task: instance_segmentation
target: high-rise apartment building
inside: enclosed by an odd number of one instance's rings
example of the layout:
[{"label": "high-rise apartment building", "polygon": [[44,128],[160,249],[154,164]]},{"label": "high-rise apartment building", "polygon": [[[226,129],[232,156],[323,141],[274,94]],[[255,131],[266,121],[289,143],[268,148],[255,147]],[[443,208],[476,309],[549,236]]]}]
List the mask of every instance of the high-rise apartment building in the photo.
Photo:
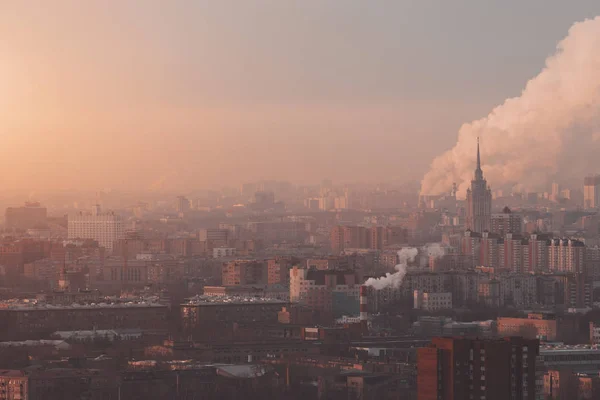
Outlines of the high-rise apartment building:
[{"label": "high-rise apartment building", "polygon": [[491,219],[491,232],[503,236],[508,233],[519,234],[522,232],[523,219],[521,215],[514,213],[506,206],[501,213],[496,213],[492,214]]},{"label": "high-rise apartment building", "polygon": [[515,337],[499,339],[434,338],[429,347],[418,348],[418,374],[417,378],[418,400],[455,400],[474,399],[497,400],[534,400],[536,395],[536,358],[539,352],[539,341]]},{"label": "high-rise apartment building", "polygon": [[581,273],[585,272],[585,244],[580,241],[572,239],[551,239],[548,248],[548,259],[550,272],[564,272]]},{"label": "high-rise apartment building", "polygon": [[477,145],[477,166],[475,171],[474,178],[471,183],[471,188],[467,190],[467,211],[466,220],[467,228],[472,231],[477,232],[489,231],[491,228],[491,206],[492,200],[491,189],[488,187],[487,182],[484,178],[481,166],[479,144],[479,139]]},{"label": "high-rise apartment building", "polygon": [[367,228],[362,226],[342,226],[340,225],[333,228],[330,233],[331,247],[334,254],[336,254],[348,248],[370,248],[371,231]]},{"label": "high-rise apartment building", "polygon": [[591,209],[598,208],[600,204],[600,175],[595,175],[593,176],[588,176],[584,178],[584,209]]},{"label": "high-rise apartment building", "polygon": [[546,272],[549,270],[548,261],[549,254],[550,236],[546,234],[531,234],[529,238],[529,255],[530,259],[528,272],[536,272],[534,273]]},{"label": "high-rise apartment building", "polygon": [[405,228],[398,226],[373,226],[369,228],[361,226],[344,226],[340,225],[333,228],[330,233],[330,242],[333,253],[336,254],[349,248],[371,249],[376,250],[382,250],[387,246],[406,243],[408,239],[408,234]]},{"label": "high-rise apartment building", "polygon": [[178,196],[176,200],[176,211],[179,213],[184,213],[189,211],[190,209],[190,200],[183,196]]},{"label": "high-rise apartment building", "polygon": [[95,205],[91,212],[80,212],[74,215],[68,216],[68,239],[91,239],[96,241],[111,252],[113,249],[114,242],[124,237],[123,220],[120,216],[111,211],[106,212],[102,212],[99,205]]}]

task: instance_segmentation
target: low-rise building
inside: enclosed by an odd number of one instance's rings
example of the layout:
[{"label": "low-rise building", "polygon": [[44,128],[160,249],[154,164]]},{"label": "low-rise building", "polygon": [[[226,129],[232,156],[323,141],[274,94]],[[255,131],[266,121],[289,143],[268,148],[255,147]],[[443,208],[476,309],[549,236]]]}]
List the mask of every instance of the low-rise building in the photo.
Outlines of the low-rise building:
[{"label": "low-rise building", "polygon": [[546,368],[550,370],[555,369],[566,369],[574,371],[587,371],[600,369],[600,350],[596,346],[588,345],[575,345],[553,344],[540,345],[540,355]]},{"label": "low-rise building", "polygon": [[288,287],[278,284],[274,285],[256,285],[212,286],[204,286],[204,295],[216,297],[226,297],[231,296],[238,297],[278,299],[282,301],[289,302],[290,296]]},{"label": "low-rise building", "polygon": [[578,321],[576,317],[571,316],[559,317],[550,313],[543,314],[537,313],[530,313],[527,318],[513,318],[501,317],[497,319],[498,334],[502,336],[520,336],[530,338],[536,338],[550,342],[555,341],[563,341],[569,343],[575,342],[578,328]]},{"label": "low-rise building", "polygon": [[182,322],[184,330],[190,334],[204,330],[212,323],[240,323],[244,322],[273,323],[277,322],[279,311],[289,303],[276,299],[249,297],[227,296],[210,296],[202,295],[191,298],[185,303],[181,304],[181,312]]},{"label": "low-rise building", "polygon": [[142,329],[149,332],[164,333],[167,327],[167,306],[153,301],[140,299],[139,301],[113,302],[105,302],[85,304],[59,305],[54,305],[34,300],[12,300],[0,302],[0,318],[3,322],[0,326],[0,340],[11,340],[36,339],[47,337],[53,332],[61,330],[125,329],[130,328]]},{"label": "low-rise building", "polygon": [[419,290],[414,290],[414,309],[417,309],[431,312],[432,311],[436,311],[444,309],[452,309],[452,293],[449,292],[435,293],[424,292]]}]

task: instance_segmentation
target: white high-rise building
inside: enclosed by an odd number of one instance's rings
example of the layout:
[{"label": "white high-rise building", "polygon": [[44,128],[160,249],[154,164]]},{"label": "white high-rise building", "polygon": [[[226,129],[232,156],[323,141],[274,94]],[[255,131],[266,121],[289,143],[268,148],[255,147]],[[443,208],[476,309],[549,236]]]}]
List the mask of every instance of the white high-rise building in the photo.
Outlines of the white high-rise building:
[{"label": "white high-rise building", "polygon": [[114,242],[119,239],[123,238],[124,234],[122,218],[111,211],[102,213],[99,205],[95,205],[91,212],[80,212],[75,215],[70,215],[68,219],[68,239],[93,239],[108,250],[112,251]]}]

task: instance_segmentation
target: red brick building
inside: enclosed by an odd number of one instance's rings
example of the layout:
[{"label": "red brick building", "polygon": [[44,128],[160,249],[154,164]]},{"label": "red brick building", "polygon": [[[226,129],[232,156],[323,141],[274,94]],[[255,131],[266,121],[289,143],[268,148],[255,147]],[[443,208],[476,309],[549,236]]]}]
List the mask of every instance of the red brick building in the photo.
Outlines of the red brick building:
[{"label": "red brick building", "polygon": [[536,360],[539,350],[539,342],[518,337],[499,339],[434,338],[430,346],[418,349],[418,370],[417,383],[419,400],[452,400],[475,399],[498,400],[534,400],[536,384]]}]

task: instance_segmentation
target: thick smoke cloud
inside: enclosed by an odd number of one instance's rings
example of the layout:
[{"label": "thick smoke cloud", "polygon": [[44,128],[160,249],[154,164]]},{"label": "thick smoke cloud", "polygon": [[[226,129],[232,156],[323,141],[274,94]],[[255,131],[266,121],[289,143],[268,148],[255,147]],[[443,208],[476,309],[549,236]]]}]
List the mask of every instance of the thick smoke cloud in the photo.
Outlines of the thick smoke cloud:
[{"label": "thick smoke cloud", "polygon": [[555,182],[580,186],[583,176],[600,171],[600,159],[596,156],[600,147],[600,17],[573,24],[564,40],[558,43],[556,53],[547,59],[545,67],[538,75],[529,81],[519,97],[507,99],[503,104],[493,109],[487,117],[464,125],[460,129],[456,146],[434,159],[422,182],[421,193],[427,195],[437,195],[449,192],[454,181],[458,186],[460,195],[464,195],[473,176],[477,136],[481,138],[482,167],[486,178],[493,189],[509,189],[519,185],[518,190],[540,191],[547,190],[550,183]]},{"label": "thick smoke cloud", "polygon": [[395,266],[397,272],[393,273],[388,273],[384,276],[379,278],[369,278],[365,283],[366,286],[371,286],[377,290],[380,290],[389,287],[398,288],[401,284],[404,277],[407,271],[407,266],[409,262],[413,262],[418,253],[418,249],[407,247],[409,248],[404,248],[398,252],[399,264]]},{"label": "thick smoke cloud", "polygon": [[430,243],[424,246],[423,247],[423,252],[426,256],[428,260],[429,258],[430,257],[439,258],[445,255],[445,250],[443,246],[439,243]]}]

